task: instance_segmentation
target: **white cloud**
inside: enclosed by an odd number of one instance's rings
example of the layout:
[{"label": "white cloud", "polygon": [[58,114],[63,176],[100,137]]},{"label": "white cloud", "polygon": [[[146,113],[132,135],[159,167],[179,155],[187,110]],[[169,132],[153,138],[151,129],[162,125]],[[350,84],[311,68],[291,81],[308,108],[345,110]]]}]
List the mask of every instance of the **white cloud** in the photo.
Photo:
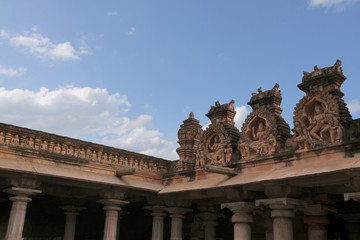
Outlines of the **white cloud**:
[{"label": "white cloud", "polygon": [[359,101],[355,99],[354,99],[350,101],[347,105],[351,114],[353,115],[357,114],[360,110],[360,101]]},{"label": "white cloud", "polygon": [[118,15],[118,12],[114,11],[110,12],[108,12],[107,15],[110,16],[114,16]]},{"label": "white cloud", "polygon": [[121,96],[119,93],[111,94],[105,89],[93,88],[88,87],[78,88],[71,86],[51,91],[44,87],[37,91],[33,91],[21,89],[8,90],[0,87],[0,121],[6,123],[30,128],[67,136],[110,145],[116,147],[170,159],[177,159],[174,143],[164,139],[162,133],[147,127],[151,124],[152,118],[150,115],[141,115],[133,119],[126,116],[131,106],[126,96]]},{"label": "white cloud", "polygon": [[135,27],[131,27],[127,34],[130,35],[135,35],[136,28]]},{"label": "white cloud", "polygon": [[3,75],[9,77],[17,77],[23,75],[27,70],[28,69],[24,67],[20,67],[16,69],[14,68],[8,67],[10,68],[5,68],[4,66],[0,65],[0,75]]},{"label": "white cloud", "polygon": [[0,37],[3,38],[9,38],[9,34],[3,29],[1,29],[0,32]]},{"label": "white cloud", "polygon": [[334,8],[337,10],[342,10],[346,7],[358,1],[359,0],[309,0],[308,3],[309,3],[309,7],[312,8],[322,7],[327,9]]},{"label": "white cloud", "polygon": [[78,60],[80,55],[91,55],[91,50],[83,44],[80,46],[79,51],[76,51],[70,42],[64,42],[55,44],[48,38],[43,36],[37,32],[38,30],[37,26],[34,26],[31,30],[31,32],[26,32],[23,34],[17,34],[13,35],[9,33],[3,29],[0,30],[0,37],[7,40],[14,46],[18,47],[27,51],[37,57],[44,59],[61,60],[65,61],[70,60]]},{"label": "white cloud", "polygon": [[234,119],[235,125],[241,132],[241,128],[248,114],[250,113],[246,107],[247,106],[242,105],[235,108],[236,114]]}]

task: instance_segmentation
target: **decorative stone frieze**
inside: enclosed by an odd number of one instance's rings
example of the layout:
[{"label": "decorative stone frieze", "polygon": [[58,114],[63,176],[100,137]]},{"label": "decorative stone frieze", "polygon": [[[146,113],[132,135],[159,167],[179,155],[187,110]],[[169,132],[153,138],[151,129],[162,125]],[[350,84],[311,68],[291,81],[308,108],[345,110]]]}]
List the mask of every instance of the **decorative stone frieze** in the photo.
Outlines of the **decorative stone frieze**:
[{"label": "decorative stone frieze", "polygon": [[20,154],[24,154],[40,156],[44,158],[48,158],[54,161],[58,161],[70,163],[79,163],[83,164],[88,163],[99,164],[108,166],[112,166],[116,168],[127,168],[129,167],[141,170],[146,172],[161,173],[169,172],[171,166],[171,162],[158,158],[105,146],[69,138],[47,133],[0,123],[0,146],[6,146],[17,152]]}]

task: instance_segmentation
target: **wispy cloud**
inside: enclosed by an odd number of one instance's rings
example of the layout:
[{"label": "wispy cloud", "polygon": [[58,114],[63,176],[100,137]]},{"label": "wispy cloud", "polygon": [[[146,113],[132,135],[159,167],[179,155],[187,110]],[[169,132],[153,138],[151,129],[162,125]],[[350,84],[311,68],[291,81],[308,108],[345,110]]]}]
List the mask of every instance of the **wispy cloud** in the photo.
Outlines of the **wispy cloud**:
[{"label": "wispy cloud", "polygon": [[114,16],[118,15],[118,12],[116,11],[111,11],[113,12],[108,12],[107,15],[110,16]]},{"label": "wispy cloud", "polygon": [[92,49],[88,47],[86,42],[85,39],[82,39],[80,42],[80,46],[78,51],[78,55],[91,55],[93,54]]},{"label": "wispy cloud", "polygon": [[347,103],[349,110],[352,115],[356,115],[359,111],[360,113],[360,101],[355,99],[351,100],[351,101]]},{"label": "wispy cloud", "polygon": [[134,118],[127,117],[127,115],[131,107],[127,97],[118,93],[110,94],[107,89],[85,87],[79,88],[72,86],[51,90],[44,87],[37,91],[32,91],[25,89],[20,89],[8,90],[0,87],[0,121],[16,125],[87,140],[142,153],[170,159],[177,159],[175,143],[164,139],[162,133],[155,129],[151,129],[152,115],[142,114]]},{"label": "wispy cloud", "polygon": [[0,31],[0,37],[9,41],[13,46],[18,47],[30,53],[39,58],[46,59],[67,61],[68,60],[78,60],[80,55],[87,55],[91,52],[89,48],[83,45],[79,47],[79,51],[76,51],[70,42],[64,42],[55,44],[48,38],[38,33],[38,29],[35,25],[30,32],[26,32],[22,34],[9,34],[6,30],[2,29]]},{"label": "wispy cloud", "polygon": [[331,8],[333,8],[336,10],[340,11],[349,6],[353,4],[359,0],[310,0],[308,1],[309,5],[309,8],[324,8],[327,10]]},{"label": "wispy cloud", "polygon": [[9,67],[7,68],[1,65],[0,66],[0,75],[6,76],[9,77],[18,77],[24,74],[27,70],[27,68],[25,67],[20,67],[16,69],[16,68]]},{"label": "wispy cloud", "polygon": [[136,28],[135,27],[131,27],[129,31],[126,33],[129,35],[135,35]]}]

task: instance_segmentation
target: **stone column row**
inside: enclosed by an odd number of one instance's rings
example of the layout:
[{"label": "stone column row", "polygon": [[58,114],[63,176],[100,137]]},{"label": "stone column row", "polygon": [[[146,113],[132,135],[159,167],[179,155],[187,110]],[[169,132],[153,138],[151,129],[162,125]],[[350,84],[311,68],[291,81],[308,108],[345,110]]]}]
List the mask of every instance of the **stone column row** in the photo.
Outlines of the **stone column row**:
[{"label": "stone column row", "polygon": [[[24,188],[12,187],[4,190],[4,192],[14,195],[15,196],[8,198],[12,201],[12,205],[8,222],[7,230],[5,236],[4,240],[22,240],[23,231],[25,220],[26,215],[27,205],[31,200],[30,196],[38,194],[42,192],[41,190]],[[112,199],[105,199],[97,201],[105,205],[104,209],[106,212],[106,214],[103,240],[117,240],[118,213],[121,209],[119,206],[129,203],[129,202],[120,200]],[[72,206],[64,206],[63,209],[67,211],[65,212],[66,218],[64,234],[64,240],[73,240],[75,236],[76,218],[80,211],[85,208],[81,208]]]},{"label": "stone column row", "polygon": [[[271,211],[271,217],[273,220],[266,218],[264,222],[264,226],[266,229],[266,240],[293,240],[293,229],[292,218],[294,218],[294,209],[305,204],[304,202],[299,200],[287,198],[278,198],[276,199],[267,199],[257,200],[256,204],[249,202],[234,202],[221,204],[221,208],[228,208],[235,214],[231,217],[234,224],[234,240],[251,240],[251,224],[253,221],[252,213],[255,207],[263,205],[270,207]],[[325,225],[328,224],[328,220],[325,216],[331,211],[334,211],[334,209],[324,205],[312,205],[308,207],[303,207],[303,211],[307,216],[304,220],[308,227],[308,240],[326,240],[327,238]]]},{"label": "stone column row", "polygon": [[163,238],[163,232],[164,220],[165,212],[168,212],[170,214],[171,222],[171,233],[170,240],[182,240],[182,235],[183,219],[185,216],[185,214],[192,211],[192,209],[177,207],[154,206],[153,206],[144,207],[154,213],[150,214],[153,216],[152,239],[153,240],[162,240]]},{"label": "stone column row", "polygon": [[[263,205],[270,207],[272,220],[272,229],[268,221],[265,222],[267,231],[266,236],[266,240],[293,240],[293,232],[292,219],[294,216],[294,210],[299,206],[303,206],[304,202],[299,200],[288,198],[277,198],[275,199],[265,199],[257,200],[256,204],[249,202],[234,202],[221,204],[221,208],[228,208],[233,212],[232,221],[234,224],[234,240],[251,240],[251,224],[253,221],[252,213],[255,207]],[[9,199],[13,202],[10,214],[5,240],[22,240],[22,236],[26,212],[27,203],[31,201],[29,196],[41,193],[41,190],[11,187],[3,191],[15,195]],[[152,211],[153,221],[152,240],[163,240],[164,217],[166,212],[170,213],[171,223],[171,240],[182,240],[182,233],[183,219],[186,213],[191,212],[192,209],[176,207],[153,206],[145,207]],[[307,215],[303,220],[308,226],[308,240],[323,240],[327,239],[325,225],[328,224],[328,220],[325,216],[334,209],[324,205],[312,205],[308,207],[303,207],[303,211]],[[120,206],[130,202],[114,199],[104,199],[97,202],[105,205],[104,209],[106,212],[104,232],[103,240],[113,240],[118,239],[118,213],[121,209]],[[68,206],[65,207],[66,220],[64,236],[64,240],[73,240],[75,235],[76,217],[83,208]],[[205,227],[205,240],[216,240],[215,226],[219,214],[211,213],[203,213],[199,216],[204,220],[203,223]],[[350,198],[356,198],[349,194]]]}]

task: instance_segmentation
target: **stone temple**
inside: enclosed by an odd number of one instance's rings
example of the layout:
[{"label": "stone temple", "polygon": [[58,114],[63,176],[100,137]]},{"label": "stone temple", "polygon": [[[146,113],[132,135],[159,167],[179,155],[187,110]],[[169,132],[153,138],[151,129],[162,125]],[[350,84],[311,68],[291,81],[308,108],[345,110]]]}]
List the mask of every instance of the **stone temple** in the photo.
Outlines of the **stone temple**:
[{"label": "stone temple", "polygon": [[293,240],[360,240],[360,119],[353,119],[342,96],[341,85],[346,80],[338,59],[333,66],[322,68],[315,66],[313,72],[304,72],[299,88],[305,94],[295,107],[292,130],[282,117],[280,85],[276,84],[271,90],[259,90],[252,94],[248,103],[252,109],[240,130],[234,125],[234,100],[224,104],[215,102],[206,115],[211,121],[210,125],[204,130],[192,112],[178,130],[178,161],[171,161],[79,140],[1,123],[0,132],[0,238],[7,240],[61,240],[101,240],[145,240],[179,239],[203,240]]}]

